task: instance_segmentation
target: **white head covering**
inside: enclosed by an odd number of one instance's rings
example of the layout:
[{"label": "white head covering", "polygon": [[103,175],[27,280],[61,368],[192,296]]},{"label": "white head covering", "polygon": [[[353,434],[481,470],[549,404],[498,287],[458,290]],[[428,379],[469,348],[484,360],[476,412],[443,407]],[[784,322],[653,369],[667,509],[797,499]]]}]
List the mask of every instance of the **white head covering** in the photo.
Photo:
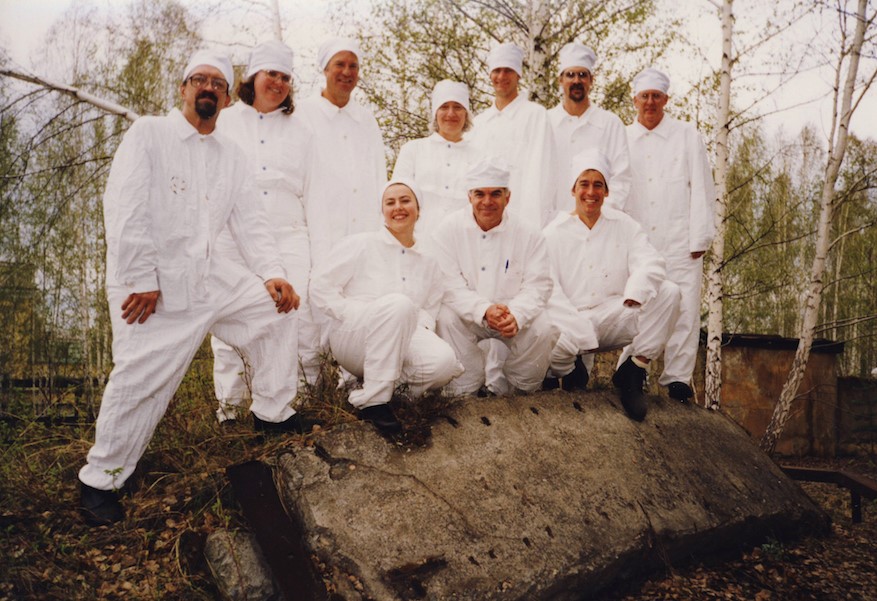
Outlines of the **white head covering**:
[{"label": "white head covering", "polygon": [[561,50],[559,54],[560,62],[560,72],[576,67],[585,68],[590,72],[592,71],[597,59],[595,52],[590,48],[579,43],[574,42],[565,45]]},{"label": "white head covering", "polygon": [[464,182],[467,190],[471,190],[479,188],[507,188],[510,180],[510,173],[506,165],[499,158],[486,158],[475,164],[466,174]]},{"label": "white head covering", "polygon": [[421,197],[419,187],[413,182],[415,181],[405,178],[398,178],[387,182],[381,191],[379,199],[382,206],[383,197],[387,190],[389,188],[394,185],[402,184],[409,188],[412,192],[415,198],[419,210],[420,207],[420,199]]},{"label": "white head covering", "polygon": [[517,73],[519,77],[522,76],[522,64],[524,52],[521,48],[514,44],[510,43],[503,43],[493,48],[487,57],[488,71],[492,71],[495,69],[504,67],[512,69]]},{"label": "white head covering", "polygon": [[212,50],[199,50],[191,58],[184,71],[183,81],[187,80],[188,78],[197,67],[204,65],[210,66],[217,69],[221,72],[228,83],[230,88],[234,82],[234,73],[231,61],[226,55],[218,51]]},{"label": "white head covering", "polygon": [[446,102],[453,101],[459,103],[465,108],[467,112],[470,112],[469,97],[469,90],[466,84],[459,82],[455,82],[447,79],[439,82],[434,87],[431,98],[432,115],[434,116],[440,106]]},{"label": "white head covering", "polygon": [[670,79],[666,74],[656,69],[650,67],[645,69],[633,78],[633,83],[634,95],[646,90],[656,90],[665,94],[669,91]]},{"label": "white head covering", "polygon": [[609,161],[605,154],[596,148],[591,147],[583,150],[574,156],[571,163],[570,176],[573,186],[582,172],[588,170],[594,170],[599,172],[603,175],[608,188],[612,173]]},{"label": "white head covering", "polygon": [[349,51],[356,55],[357,59],[361,62],[362,58],[361,50],[359,45],[354,39],[336,37],[325,41],[320,47],[318,53],[318,63],[321,70],[325,70],[331,59],[340,52],[345,51]]},{"label": "white head covering", "polygon": [[249,56],[248,66],[244,79],[248,80],[257,73],[262,70],[271,71],[276,71],[287,75],[292,76],[293,72],[293,52],[287,45],[280,41],[276,40],[269,40],[253,48]]}]

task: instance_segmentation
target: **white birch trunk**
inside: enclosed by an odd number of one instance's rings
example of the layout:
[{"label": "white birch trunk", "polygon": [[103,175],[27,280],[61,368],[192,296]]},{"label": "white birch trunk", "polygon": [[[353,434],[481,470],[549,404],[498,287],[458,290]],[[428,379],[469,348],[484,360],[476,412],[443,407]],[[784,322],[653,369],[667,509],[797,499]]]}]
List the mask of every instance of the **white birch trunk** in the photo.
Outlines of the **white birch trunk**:
[{"label": "white birch trunk", "polygon": [[836,196],[835,187],[844,157],[848,140],[849,124],[854,111],[851,107],[858,71],[861,48],[865,37],[867,0],[859,0],[855,16],[856,26],[852,44],[849,49],[849,63],[843,88],[838,85],[847,54],[842,44],[836,69],[833,118],[829,136],[829,148],[820,203],[820,211],[817,229],[815,253],[808,288],[806,292],[803,316],[796,353],[787,380],[784,385],[770,422],[760,442],[761,448],[767,452],[772,453],[788,419],[793,402],[796,398],[808,361],[818,317],[830,240],[831,226]]},{"label": "white birch trunk", "polygon": [[274,38],[279,41],[283,41],[283,32],[280,9],[279,6],[279,0],[271,0],[271,8],[273,15],[273,28]]},{"label": "white birch trunk", "polygon": [[545,49],[545,34],[550,16],[548,0],[531,0],[528,4],[528,46],[527,50],[529,67],[526,85],[530,93],[530,99],[544,102],[551,98],[550,92],[557,75],[547,72],[547,55]]},{"label": "white birch trunk", "polygon": [[715,174],[717,196],[714,214],[716,232],[709,255],[707,271],[707,296],[708,310],[705,391],[705,406],[716,410],[721,404],[722,367],[721,346],[723,327],[723,281],[722,266],[724,261],[727,203],[727,178],[729,161],[730,111],[730,95],[734,60],[732,43],[734,19],[733,12],[733,0],[724,0],[721,7],[722,54],[718,110],[716,121]]},{"label": "white birch trunk", "polygon": [[57,83],[38,77],[24,74],[9,70],[1,69],[0,75],[10,77],[31,83],[52,90],[57,91],[93,105],[107,112],[124,117],[132,122],[139,118],[138,114],[125,107],[118,104],[101,98],[80,90],[78,88],[64,84]]}]

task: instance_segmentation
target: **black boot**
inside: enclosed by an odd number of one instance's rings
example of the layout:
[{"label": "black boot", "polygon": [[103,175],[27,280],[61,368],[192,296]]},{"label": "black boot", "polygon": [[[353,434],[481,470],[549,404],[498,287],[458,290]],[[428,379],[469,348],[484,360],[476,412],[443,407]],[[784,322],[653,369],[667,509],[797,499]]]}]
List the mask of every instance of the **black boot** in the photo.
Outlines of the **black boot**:
[{"label": "black boot", "polygon": [[318,420],[303,418],[300,413],[296,413],[289,418],[281,422],[271,422],[260,419],[254,413],[253,418],[254,428],[256,432],[271,434],[282,434],[286,433],[303,434],[311,432],[313,426],[319,424]]},{"label": "black boot", "polygon": [[688,384],[676,381],[678,382],[673,382],[668,385],[668,393],[669,397],[678,401],[684,404],[686,404],[693,398],[694,394],[693,390]]},{"label": "black boot", "polygon": [[647,412],[647,407],[643,393],[643,387],[646,380],[646,370],[633,363],[632,357],[629,358],[617,369],[612,379],[613,383],[619,390],[621,403],[629,417],[636,421],[643,421]]},{"label": "black boot", "polygon": [[402,425],[395,416],[388,404],[380,404],[360,409],[359,414],[362,419],[374,425],[384,436],[391,437],[397,436],[402,433]]},{"label": "black boot", "polygon": [[561,378],[560,385],[561,389],[569,392],[585,390],[589,381],[589,375],[586,367],[584,364],[581,356],[577,356],[575,362],[573,371]]},{"label": "black boot", "polygon": [[86,522],[90,526],[96,526],[111,525],[124,519],[125,512],[119,500],[118,494],[114,491],[99,490],[80,482],[80,502],[79,509]]}]

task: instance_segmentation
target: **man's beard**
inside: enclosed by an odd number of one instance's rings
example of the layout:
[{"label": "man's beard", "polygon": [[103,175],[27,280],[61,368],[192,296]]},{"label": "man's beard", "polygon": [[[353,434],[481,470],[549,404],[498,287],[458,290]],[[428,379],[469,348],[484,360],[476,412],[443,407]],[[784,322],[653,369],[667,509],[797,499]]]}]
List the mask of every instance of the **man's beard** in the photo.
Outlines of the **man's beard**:
[{"label": "man's beard", "polygon": [[575,101],[579,101],[583,100],[586,96],[584,86],[579,84],[570,87],[569,94],[570,98]]},{"label": "man's beard", "polygon": [[[195,104],[196,113],[203,119],[210,119],[217,113],[218,99],[215,95],[210,92],[203,92],[197,97]],[[201,102],[206,100],[212,100],[212,102]]]}]

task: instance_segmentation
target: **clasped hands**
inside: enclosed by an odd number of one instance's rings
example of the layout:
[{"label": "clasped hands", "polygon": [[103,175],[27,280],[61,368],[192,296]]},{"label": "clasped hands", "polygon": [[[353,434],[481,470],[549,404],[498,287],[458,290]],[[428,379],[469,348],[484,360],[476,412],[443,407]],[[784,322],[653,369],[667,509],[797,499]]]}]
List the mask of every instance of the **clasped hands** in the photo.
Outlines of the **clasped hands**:
[{"label": "clasped hands", "polygon": [[484,314],[484,318],[490,328],[500,333],[503,338],[512,338],[519,332],[517,322],[507,306],[503,304],[491,304]]}]

